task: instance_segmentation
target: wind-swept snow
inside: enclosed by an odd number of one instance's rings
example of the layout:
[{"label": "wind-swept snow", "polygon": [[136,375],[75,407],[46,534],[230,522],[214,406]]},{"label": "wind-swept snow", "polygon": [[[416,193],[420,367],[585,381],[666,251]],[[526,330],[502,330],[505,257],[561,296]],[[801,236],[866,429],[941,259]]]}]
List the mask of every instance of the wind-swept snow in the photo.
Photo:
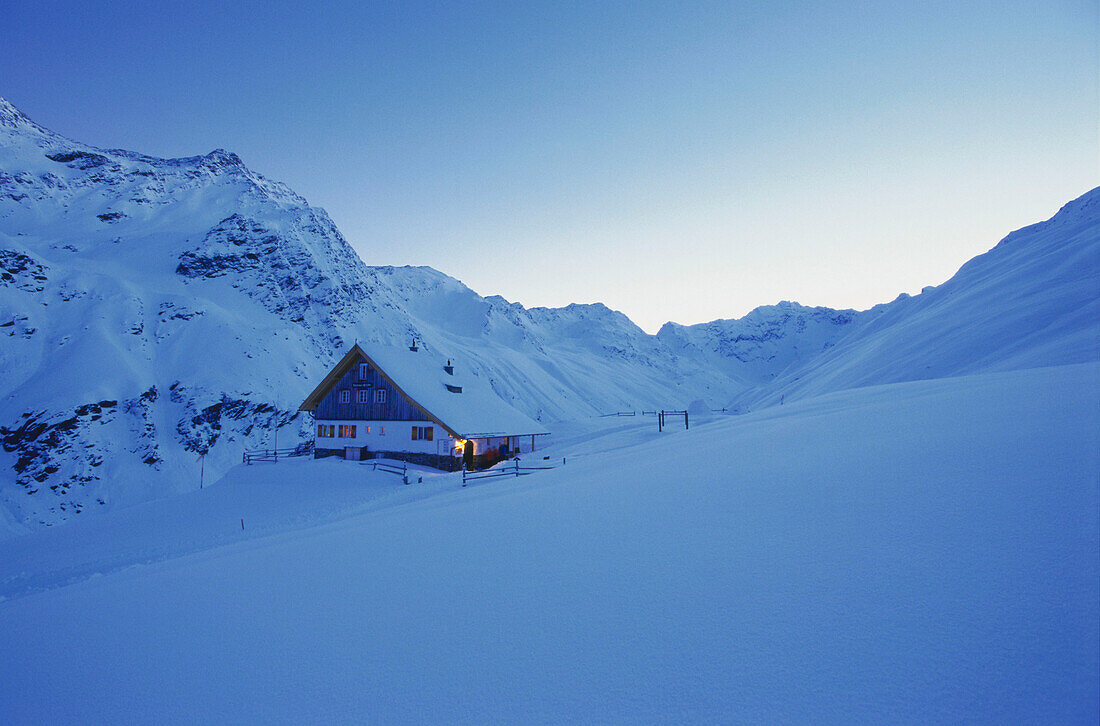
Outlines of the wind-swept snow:
[{"label": "wind-swept snow", "polygon": [[[814,723],[979,722],[1090,723],[1100,717],[1100,490],[1100,364],[1086,364],[872,387],[836,393],[657,436],[653,419],[602,419],[554,432],[570,455],[566,466],[520,479],[500,479],[346,517],[308,529],[294,529],[129,569],[0,603],[0,702],[10,723],[154,721],[159,722],[723,722]],[[290,476],[359,501],[350,484],[328,482],[345,465],[307,464],[264,469],[277,493]],[[66,525],[27,537],[66,536]],[[67,547],[81,546],[74,527]],[[261,495],[264,478],[248,483]]]}]

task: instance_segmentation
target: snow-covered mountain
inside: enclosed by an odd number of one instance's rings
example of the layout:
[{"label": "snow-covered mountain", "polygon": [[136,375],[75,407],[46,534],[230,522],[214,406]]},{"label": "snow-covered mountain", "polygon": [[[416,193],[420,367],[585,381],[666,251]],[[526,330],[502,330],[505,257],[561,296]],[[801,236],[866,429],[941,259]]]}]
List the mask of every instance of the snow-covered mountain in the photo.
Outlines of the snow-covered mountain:
[{"label": "snow-covered mountain", "polygon": [[0,336],[0,363],[7,374],[0,382],[0,428],[9,476],[0,479],[0,499],[18,521],[50,523],[90,507],[131,502],[199,485],[198,455],[205,454],[206,475],[218,475],[248,447],[272,443],[280,426],[284,446],[309,424],[296,411],[305,395],[354,340],[405,345],[414,336],[430,351],[487,378],[502,397],[534,416],[553,419],[639,406],[677,406],[704,395],[719,401],[730,390],[724,375],[674,355],[622,315],[599,304],[528,310],[497,297],[483,298],[459,282],[430,268],[367,267],[351,249],[328,216],[282,185],[249,170],[236,155],[222,150],[183,159],[159,159],[123,150],[105,150],[68,140],[35,124],[0,98]]},{"label": "snow-covered mountain", "polygon": [[0,366],[0,472],[0,516],[16,523],[54,523],[77,512],[120,505],[198,487],[201,454],[207,477],[217,477],[248,448],[292,443],[310,424],[296,409],[303,398],[353,341],[403,345],[415,336],[426,351],[484,376],[498,395],[532,416],[551,421],[625,409],[684,406],[699,399],[740,410],[827,390],[990,369],[1071,362],[1096,358],[1097,191],[1088,193],[1049,222],[1017,232],[940,288],[862,312],[808,308],[789,302],[757,309],[743,318],[690,326],[670,324],[649,336],[623,315],[600,304],[528,309],[497,296],[485,297],[431,267],[369,267],[355,254],[327,215],[284,186],[249,170],[236,155],[222,150],[182,159],[163,159],[76,143],[39,126],[0,98]]},{"label": "snow-covered mountain", "polygon": [[795,370],[818,356],[877,315],[878,308],[865,312],[817,307],[809,308],[787,300],[776,305],[759,307],[740,319],[718,320],[707,323],[687,326],[667,322],[657,333],[658,340],[683,357],[704,362],[710,367],[723,372],[739,385],[739,391],[755,390],[769,383],[787,371]]},{"label": "snow-covered mountain", "polygon": [[1064,205],[1052,218],[1011,233],[988,252],[968,261],[948,282],[857,315],[862,322],[819,355],[779,374],[771,384],[738,394],[733,405],[745,408],[864,386],[999,371],[1100,361],[1100,191],[1099,187]]}]

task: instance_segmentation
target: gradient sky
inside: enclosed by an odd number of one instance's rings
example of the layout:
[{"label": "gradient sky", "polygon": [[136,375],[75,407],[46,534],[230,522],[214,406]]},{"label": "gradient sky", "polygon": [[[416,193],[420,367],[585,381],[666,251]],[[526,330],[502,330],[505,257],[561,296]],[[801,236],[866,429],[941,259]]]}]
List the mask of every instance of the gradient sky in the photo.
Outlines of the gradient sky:
[{"label": "gradient sky", "polygon": [[742,315],[753,307],[789,298],[805,304],[863,308],[942,281],[1013,229],[1050,216],[1065,202],[1100,184],[1100,39],[1098,2],[593,2],[115,3],[0,0],[0,93],[42,125],[86,143],[180,157],[224,147],[326,209],[367,264],[428,265],[455,276],[483,295],[500,294],[529,306],[602,301],[653,332],[666,320],[689,323]]}]

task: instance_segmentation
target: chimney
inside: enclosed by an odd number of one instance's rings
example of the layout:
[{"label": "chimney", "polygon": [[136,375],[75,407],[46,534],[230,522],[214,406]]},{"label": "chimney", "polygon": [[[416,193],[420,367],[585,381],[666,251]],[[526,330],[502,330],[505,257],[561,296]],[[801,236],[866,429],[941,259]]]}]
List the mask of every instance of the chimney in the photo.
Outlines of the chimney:
[{"label": "chimney", "polygon": [[453,376],[454,372],[453,366],[450,360],[448,360],[446,365],[443,368],[446,373]]}]

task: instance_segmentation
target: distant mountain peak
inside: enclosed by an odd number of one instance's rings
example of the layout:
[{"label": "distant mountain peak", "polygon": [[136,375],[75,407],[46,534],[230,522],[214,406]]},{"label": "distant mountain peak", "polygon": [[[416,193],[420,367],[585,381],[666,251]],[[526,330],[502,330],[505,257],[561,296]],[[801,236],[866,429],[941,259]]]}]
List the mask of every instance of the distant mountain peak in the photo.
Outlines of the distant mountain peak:
[{"label": "distant mountain peak", "polygon": [[0,97],[0,124],[13,126],[31,123],[29,119],[18,109],[3,97]]},{"label": "distant mountain peak", "polygon": [[245,166],[241,159],[237,154],[218,148],[208,153],[202,157],[203,163],[209,166],[216,167],[226,167],[231,166],[244,168]]},{"label": "distant mountain peak", "polygon": [[6,128],[16,131],[29,131],[40,135],[57,136],[51,132],[33,121],[14,105],[4,98],[0,96],[0,129]]}]

